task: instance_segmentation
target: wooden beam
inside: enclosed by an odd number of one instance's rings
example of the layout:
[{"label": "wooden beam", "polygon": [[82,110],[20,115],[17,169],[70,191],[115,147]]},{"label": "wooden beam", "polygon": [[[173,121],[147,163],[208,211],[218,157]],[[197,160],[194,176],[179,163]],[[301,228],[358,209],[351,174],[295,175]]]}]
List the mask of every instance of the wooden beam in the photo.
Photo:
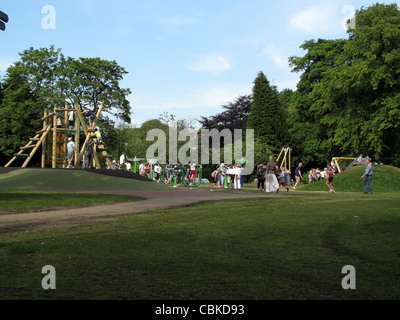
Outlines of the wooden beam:
[{"label": "wooden beam", "polygon": [[31,152],[29,156],[26,160],[22,166],[22,168],[25,168],[28,164],[34,155],[35,153],[39,148],[43,142],[46,138],[48,133],[49,133],[51,129],[51,125],[50,127],[49,125],[45,132],[40,139],[40,140],[36,145],[35,147]]}]

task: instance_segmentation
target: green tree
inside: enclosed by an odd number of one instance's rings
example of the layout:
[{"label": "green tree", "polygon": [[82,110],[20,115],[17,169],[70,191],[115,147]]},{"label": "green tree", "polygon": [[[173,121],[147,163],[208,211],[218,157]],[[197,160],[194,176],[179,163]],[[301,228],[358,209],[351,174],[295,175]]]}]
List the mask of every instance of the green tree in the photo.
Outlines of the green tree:
[{"label": "green tree", "polygon": [[279,99],[279,94],[276,86],[270,84],[263,72],[259,72],[254,82],[253,91],[253,101],[251,107],[250,113],[247,120],[247,129],[254,129],[255,138],[261,140],[261,142],[266,144],[275,152],[279,150],[281,142],[279,134],[281,130],[278,120],[281,120],[283,116],[281,110],[281,103]]},{"label": "green tree", "polygon": [[[7,69],[6,75],[1,82],[2,87],[0,105],[0,157],[3,161],[11,155],[41,128],[41,120],[44,110],[55,105],[64,106],[66,100],[79,102],[82,108],[90,107],[96,112],[101,102],[104,107],[100,120],[100,124],[106,127],[106,132],[112,131],[109,127],[114,124],[109,115],[126,122],[130,122],[131,108],[127,96],[131,93],[129,89],[122,89],[119,84],[127,72],[114,61],[102,60],[98,58],[81,58],[77,60],[70,58],[65,58],[60,49],[56,49],[52,46],[48,48],[35,49],[31,48],[20,53],[21,59]],[[102,139],[107,143],[107,138],[113,135],[105,134]]]},{"label": "green tree", "polygon": [[300,79],[297,85],[297,90],[291,95],[291,99],[287,109],[289,130],[294,157],[295,162],[302,162],[310,166],[319,166],[327,162],[337,151],[332,145],[332,130],[320,121],[320,114],[312,108],[315,101],[315,96],[310,96],[314,91],[315,86],[319,84],[324,78],[326,72],[337,65],[337,61],[344,50],[344,46],[347,41],[343,39],[335,40],[330,40],[318,39],[317,41],[313,40],[306,41],[299,47],[306,51],[305,55],[301,57],[293,56],[289,58],[289,64],[292,68],[292,72],[302,72]]},{"label": "green tree", "polygon": [[397,142],[399,137],[400,111],[400,79],[399,75],[400,53],[400,12],[396,4],[386,5],[378,3],[370,7],[357,10],[355,18],[356,28],[348,31],[350,37],[343,48],[343,53],[339,55],[334,66],[326,71],[321,81],[315,85],[311,94],[313,101],[311,111],[316,113],[322,124],[330,128],[332,137],[332,144],[338,147],[343,154],[350,154],[357,155],[361,153],[368,155],[376,160],[398,164],[400,148]]}]

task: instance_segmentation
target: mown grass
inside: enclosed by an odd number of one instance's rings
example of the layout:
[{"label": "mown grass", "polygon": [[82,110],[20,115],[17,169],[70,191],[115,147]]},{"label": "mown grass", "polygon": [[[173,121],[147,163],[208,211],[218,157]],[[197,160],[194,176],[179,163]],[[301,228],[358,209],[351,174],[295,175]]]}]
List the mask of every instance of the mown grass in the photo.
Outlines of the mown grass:
[{"label": "mown grass", "polygon": [[[2,264],[0,276],[0,299],[131,299],[135,300],[168,299],[243,299],[254,300],[279,299],[400,299],[400,245],[398,231],[400,227],[400,194],[388,194],[382,199],[375,195],[367,199],[358,193],[350,195],[346,194],[324,195],[313,194],[302,196],[204,202],[181,209],[161,210],[121,216],[112,221],[71,228],[65,231],[48,230],[33,233],[1,235],[0,240],[0,253]],[[54,265],[57,273],[57,290],[43,290],[41,268],[46,265]],[[341,272],[344,265],[352,265],[356,268],[357,290],[344,290],[340,284],[344,276]]]},{"label": "mown grass", "polygon": [[58,192],[50,192],[28,191],[0,189],[0,212],[17,212],[41,210],[52,208],[53,209],[69,207],[67,208],[88,206],[133,201],[143,200],[144,198],[135,196],[125,195],[103,195],[66,192],[62,193]]},{"label": "mown grass", "polygon": [[115,177],[93,173],[83,170],[43,169],[34,169],[21,169],[6,173],[0,175],[0,188],[20,190],[38,190],[43,191],[47,190],[56,191],[110,190],[171,190],[168,186],[152,182],[139,180]]},{"label": "mown grass", "polygon": [[[373,173],[372,184],[375,193],[383,193],[400,192],[400,169],[392,166],[373,166]],[[336,192],[364,192],[361,177],[365,171],[365,166],[358,166],[360,167],[355,167],[341,173],[336,174],[332,184]],[[329,191],[328,187],[325,184],[327,180],[322,180],[317,182],[304,185],[303,183],[300,190],[309,191]]]}]

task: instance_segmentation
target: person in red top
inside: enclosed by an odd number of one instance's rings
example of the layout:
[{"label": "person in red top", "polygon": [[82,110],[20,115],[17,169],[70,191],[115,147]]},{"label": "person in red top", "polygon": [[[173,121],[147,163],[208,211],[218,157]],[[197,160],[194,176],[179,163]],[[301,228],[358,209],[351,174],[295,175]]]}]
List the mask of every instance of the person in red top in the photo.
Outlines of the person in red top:
[{"label": "person in red top", "polygon": [[335,173],[335,172],[331,165],[329,163],[327,166],[328,170],[327,171],[328,175],[327,179],[326,184],[330,190],[329,192],[331,193],[335,193],[335,191],[332,185],[333,177]]},{"label": "person in red top", "polygon": [[190,168],[190,172],[189,179],[192,179],[192,177],[194,181],[196,174],[196,164],[194,163],[189,163]]}]

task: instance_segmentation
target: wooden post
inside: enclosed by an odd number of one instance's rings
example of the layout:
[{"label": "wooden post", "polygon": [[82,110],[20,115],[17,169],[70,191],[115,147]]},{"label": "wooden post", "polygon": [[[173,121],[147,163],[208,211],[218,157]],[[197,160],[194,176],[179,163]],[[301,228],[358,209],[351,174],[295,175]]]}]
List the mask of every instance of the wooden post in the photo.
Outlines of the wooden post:
[{"label": "wooden post", "polygon": [[80,120],[78,116],[78,111],[76,110],[80,107],[79,106],[78,104],[75,104],[75,113],[74,117],[75,121],[75,131],[76,129],[75,136],[75,143],[74,162],[74,167],[78,166],[77,165],[77,159],[80,141]]},{"label": "wooden post", "polygon": [[280,153],[276,161],[277,162],[278,162],[284,150],[284,148],[282,148]]},{"label": "wooden post", "polygon": [[[46,138],[42,143],[42,147],[41,164],[41,168],[45,168],[46,162]],[[43,124],[43,130],[45,129],[47,120],[46,115],[46,111],[44,111]]]},{"label": "wooden post", "polygon": [[57,156],[57,134],[57,113],[54,107],[53,122],[53,135],[52,144],[53,142],[52,149],[52,168],[56,168]]},{"label": "wooden post", "polygon": [[[83,118],[82,114],[79,108],[80,108],[78,104],[76,104],[76,108],[78,116],[81,122],[81,125],[85,133],[86,138],[84,143],[82,146],[78,156],[77,157],[77,161],[76,166],[78,167],[80,166],[80,162],[83,156],[84,150],[84,148],[86,144],[89,140],[91,136],[91,132],[88,132],[88,130],[84,121]],[[93,126],[94,128],[100,116],[101,112],[103,108],[103,104],[101,104],[94,120],[93,121]],[[97,158],[97,156],[95,157],[94,155],[94,158]]]},{"label": "wooden post", "polygon": [[29,157],[26,160],[22,166],[22,168],[25,168],[28,164],[34,155],[35,153],[46,139],[47,135],[51,130],[51,126],[48,126],[48,127],[38,142],[35,147],[31,152]]}]

